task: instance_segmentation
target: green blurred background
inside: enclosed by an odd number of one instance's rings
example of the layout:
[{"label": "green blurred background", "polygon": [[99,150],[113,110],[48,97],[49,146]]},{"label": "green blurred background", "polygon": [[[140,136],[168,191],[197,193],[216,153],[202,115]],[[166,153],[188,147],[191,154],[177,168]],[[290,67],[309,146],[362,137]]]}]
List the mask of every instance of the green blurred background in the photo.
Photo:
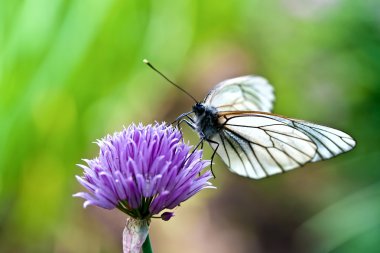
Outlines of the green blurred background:
[{"label": "green blurred background", "polygon": [[[154,220],[151,226],[153,248],[160,252],[380,252],[380,134],[380,3],[376,0],[351,0],[203,1],[71,0],[2,0],[0,4],[0,252],[121,252],[121,234],[125,220],[123,214],[94,207],[82,208],[83,200],[72,198],[72,194],[83,189],[73,177],[82,171],[74,165],[82,158],[93,158],[99,151],[93,141],[134,122],[172,121],[177,115],[191,109],[191,101],[142,63],[142,58],[147,58],[161,70],[200,100],[214,84],[227,78],[248,74],[264,75],[275,86],[277,99],[274,112],[323,124],[346,131],[356,138],[358,144],[355,150],[331,160],[308,165],[292,172],[259,181],[248,180],[230,173],[218,158],[215,162],[217,190],[204,191],[177,209],[175,218],[167,222]],[[186,128],[185,135],[193,144],[197,142],[197,136]]]}]

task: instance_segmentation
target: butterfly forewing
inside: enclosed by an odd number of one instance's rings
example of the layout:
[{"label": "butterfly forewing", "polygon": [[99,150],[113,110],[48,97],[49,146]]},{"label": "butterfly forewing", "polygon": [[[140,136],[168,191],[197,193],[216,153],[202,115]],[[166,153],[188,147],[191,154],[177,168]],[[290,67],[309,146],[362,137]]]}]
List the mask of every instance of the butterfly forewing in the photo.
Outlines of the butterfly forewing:
[{"label": "butterfly forewing", "polygon": [[217,111],[256,111],[271,112],[273,108],[273,104],[275,97],[273,88],[266,79],[258,76],[244,76],[226,80],[216,85],[215,87],[204,100],[204,104],[213,106],[219,110]]}]

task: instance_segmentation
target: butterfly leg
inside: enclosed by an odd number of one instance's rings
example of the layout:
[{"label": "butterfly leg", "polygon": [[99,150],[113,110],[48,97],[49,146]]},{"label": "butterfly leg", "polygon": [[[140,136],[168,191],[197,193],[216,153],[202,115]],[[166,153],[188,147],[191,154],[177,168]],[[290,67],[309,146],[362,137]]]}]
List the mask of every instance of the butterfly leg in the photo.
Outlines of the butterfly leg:
[{"label": "butterfly leg", "polygon": [[[180,125],[183,123],[185,123],[189,126],[194,130],[196,129],[196,127],[194,121],[191,117],[187,116],[183,116],[186,117],[185,119],[181,118],[181,119],[177,121],[176,128],[179,129],[180,129]],[[175,122],[174,120],[173,124]]]},{"label": "butterfly leg", "polygon": [[194,130],[196,129],[195,123],[193,119],[190,117],[186,116],[186,119],[182,119],[179,121],[178,122],[177,126],[181,126],[179,125],[184,122]]},{"label": "butterfly leg", "polygon": [[[189,157],[197,150],[200,145],[201,148],[199,149],[203,149],[204,138],[201,138],[200,142],[197,144],[191,153]],[[199,176],[201,176],[201,172],[199,172]]]},{"label": "butterfly leg", "polygon": [[[185,117],[189,118],[188,115],[194,112],[192,111],[184,113],[183,113],[176,118],[171,124],[174,124],[176,122],[178,123],[180,121]],[[178,124],[177,125],[178,127]]]},{"label": "butterfly leg", "polygon": [[188,158],[192,155],[193,155],[193,153],[197,150],[200,145],[203,147],[204,138],[203,140],[203,137],[200,141],[195,147],[192,151]]},{"label": "butterfly leg", "polygon": [[201,146],[201,150],[203,148],[203,144],[204,140],[203,137],[198,144],[196,146],[193,151],[193,152],[198,149],[199,146]]},{"label": "butterfly leg", "polygon": [[218,149],[220,144],[217,142],[210,139],[206,139],[206,141],[210,142],[208,143],[216,144],[216,148],[215,148],[211,157],[211,161],[210,168],[212,174],[215,180],[216,178],[216,177],[213,171],[213,161],[216,153]]},{"label": "butterfly leg", "polygon": [[[179,130],[180,130],[180,127],[182,123],[186,123],[189,126],[194,130],[196,130],[196,127],[194,121],[189,117],[187,118],[191,121],[189,121],[186,119],[182,119],[177,122],[176,128]],[[182,138],[183,140],[183,135],[182,131],[180,131],[181,133]]]},{"label": "butterfly leg", "polygon": [[[195,147],[192,151],[190,155],[189,155],[185,161],[186,162],[194,153],[198,148],[201,144],[202,148],[203,146],[204,139],[202,138],[200,141]],[[199,173],[199,177],[201,174],[202,173]]]}]

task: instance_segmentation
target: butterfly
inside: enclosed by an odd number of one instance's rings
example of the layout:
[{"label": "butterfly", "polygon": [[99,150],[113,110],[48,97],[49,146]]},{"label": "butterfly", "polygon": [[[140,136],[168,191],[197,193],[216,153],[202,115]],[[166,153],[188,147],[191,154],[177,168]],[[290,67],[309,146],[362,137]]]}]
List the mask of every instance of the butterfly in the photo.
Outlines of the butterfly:
[{"label": "butterfly", "polygon": [[[212,161],[216,152],[232,172],[242,176],[254,179],[259,179],[285,172],[302,166],[307,163],[328,159],[353,149],[356,144],[355,140],[349,135],[339,130],[305,121],[278,115],[272,113],[275,98],[273,86],[264,78],[259,76],[244,76],[225,80],[215,86],[207,95],[203,102],[199,102],[188,93],[164,76],[170,82],[186,93],[196,102],[191,111],[180,115],[177,119],[178,125],[185,122],[199,134],[200,141],[196,148],[205,141],[209,143],[214,151]],[[154,67],[147,63],[160,74]]]}]

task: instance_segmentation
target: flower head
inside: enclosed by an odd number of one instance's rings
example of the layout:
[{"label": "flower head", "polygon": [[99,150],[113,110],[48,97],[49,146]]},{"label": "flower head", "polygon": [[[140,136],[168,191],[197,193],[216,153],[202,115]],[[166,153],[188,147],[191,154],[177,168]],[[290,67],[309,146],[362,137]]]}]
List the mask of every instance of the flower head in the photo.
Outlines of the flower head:
[{"label": "flower head", "polygon": [[[191,147],[184,143],[180,131],[171,126],[158,124],[145,126],[141,125],[132,125],[122,131],[107,136],[96,142],[100,148],[100,152],[97,158],[90,160],[85,159],[86,165],[78,165],[85,171],[82,177],[76,176],[78,180],[89,192],[79,192],[73,196],[85,198],[84,206],[93,205],[108,209],[118,208],[132,217],[138,219],[148,219],[166,209],[172,209],[204,188],[214,188],[208,180],[212,177],[211,171],[207,171],[201,174],[202,170],[211,163],[202,159],[202,151],[198,150],[191,153]],[[163,214],[164,220],[170,219],[173,215]]]}]

